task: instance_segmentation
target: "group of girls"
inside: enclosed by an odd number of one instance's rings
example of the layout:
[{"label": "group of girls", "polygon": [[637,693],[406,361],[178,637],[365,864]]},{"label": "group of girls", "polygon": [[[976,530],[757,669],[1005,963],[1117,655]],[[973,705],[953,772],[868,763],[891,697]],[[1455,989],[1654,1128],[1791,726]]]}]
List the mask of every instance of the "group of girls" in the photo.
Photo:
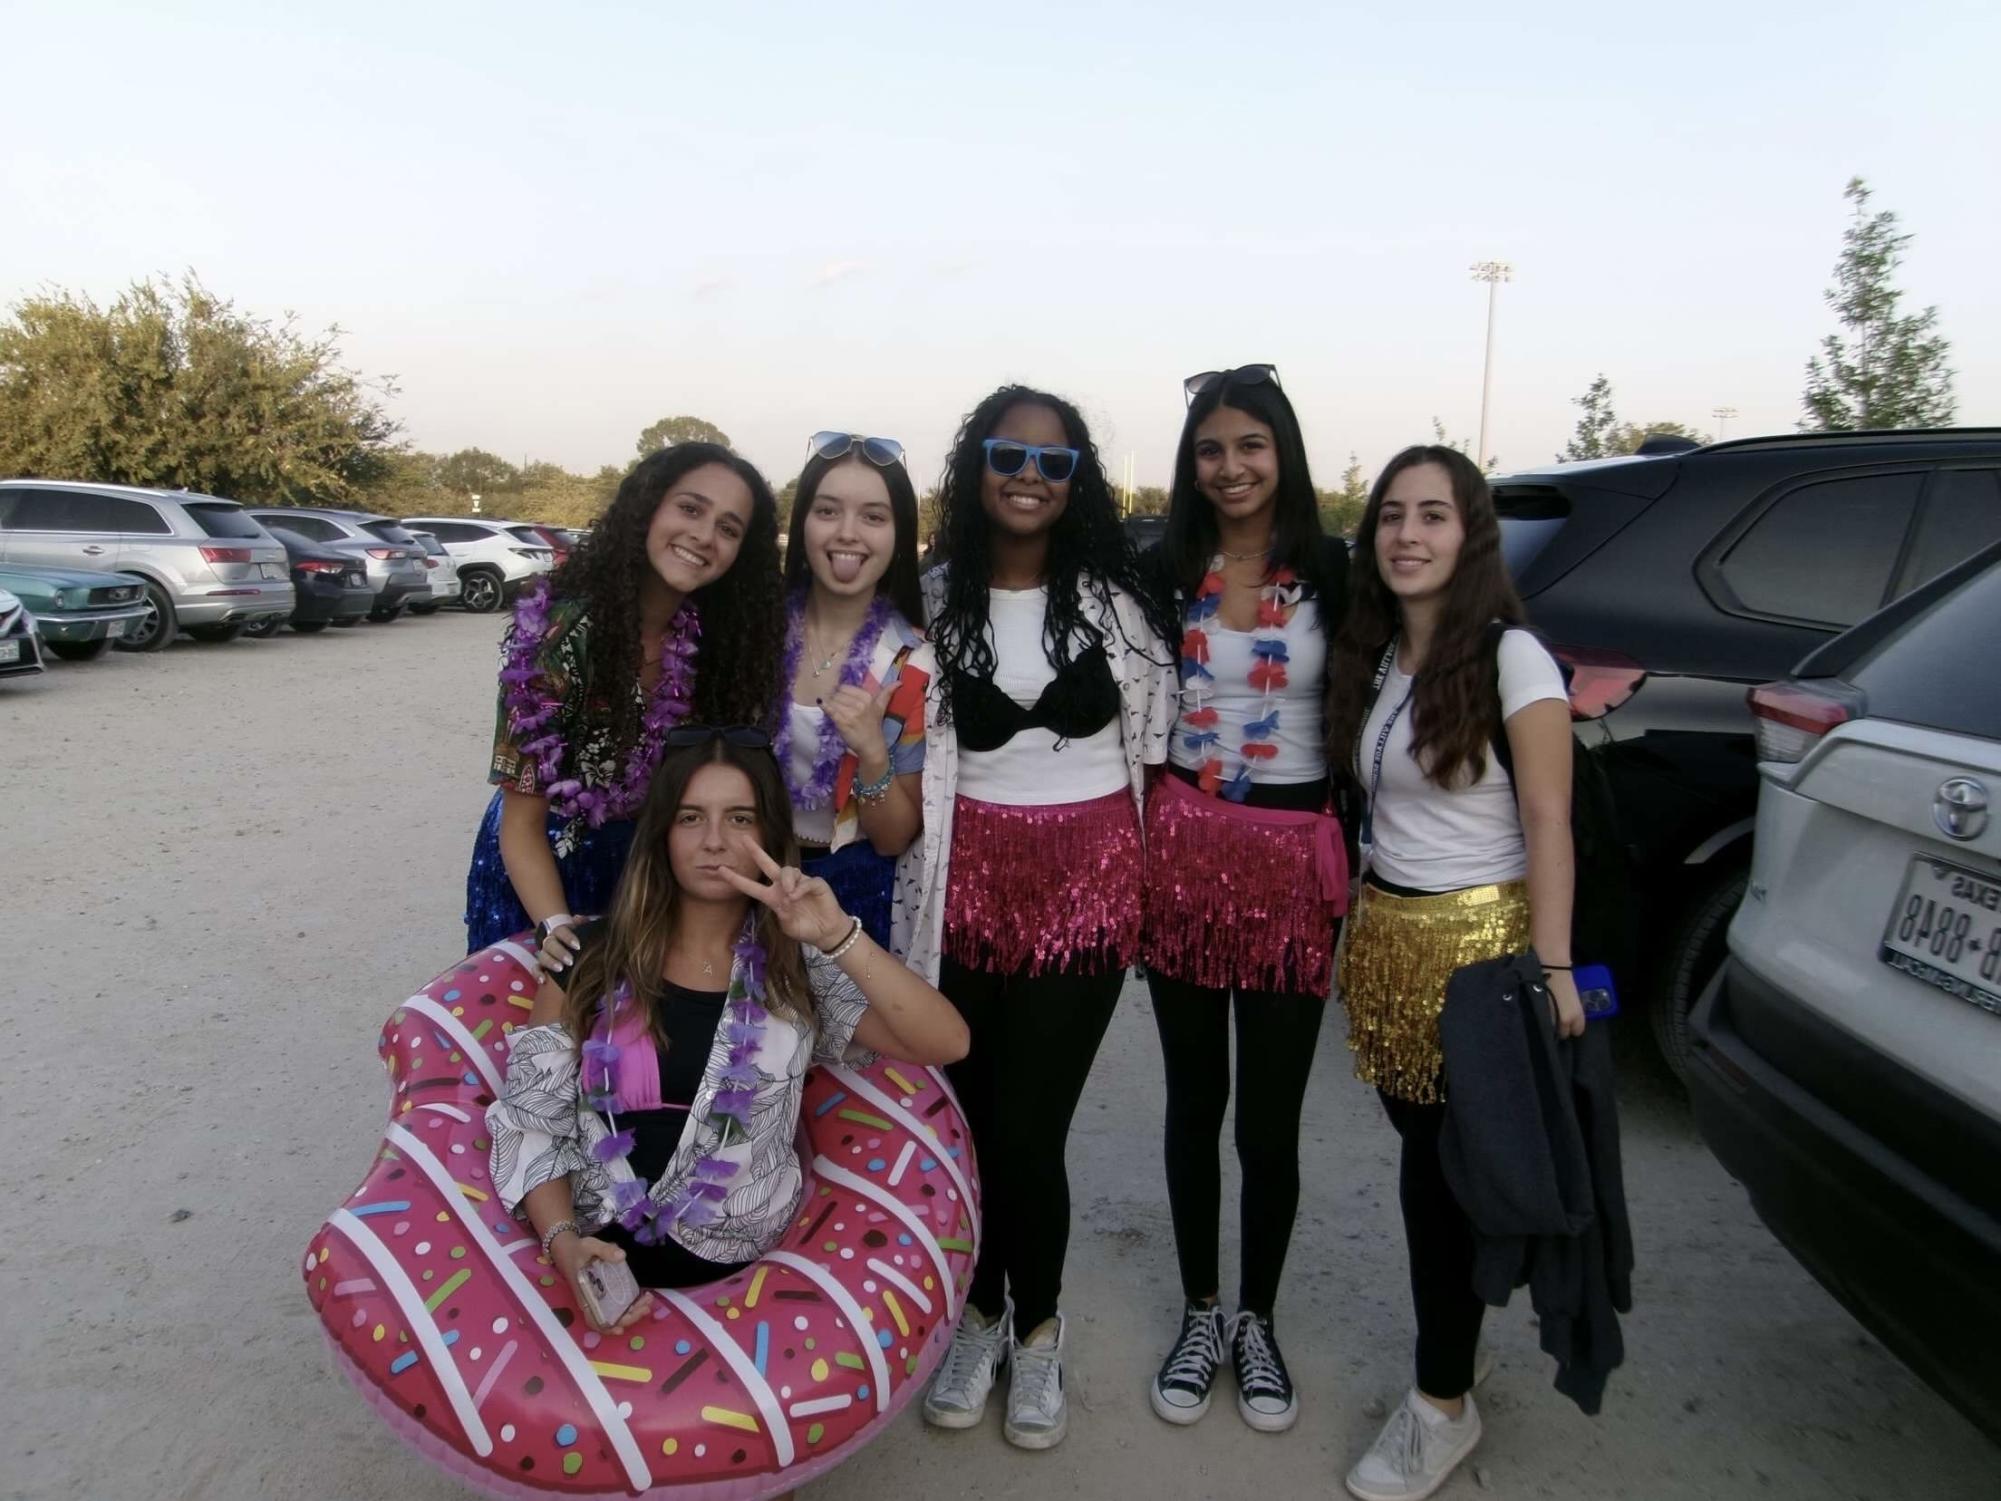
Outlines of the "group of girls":
[{"label": "group of girls", "polygon": [[[720,446],[678,444],[638,463],[589,539],[550,580],[520,597],[505,647],[488,808],[467,882],[470,948],[535,928],[546,978],[490,1116],[496,1181],[570,1279],[592,1258],[630,1259],[645,1286],[687,1286],[727,1275],[777,1242],[802,1192],[791,1145],[805,1068],[861,1048],[947,1068],[978,1150],[986,1231],[961,1320],[922,1405],[933,1426],[976,1427],[1005,1371],[1007,1440],[1046,1449],[1068,1428],[1062,1276],[1071,1222],[1065,1142],[1129,967],[1144,966],[1166,1079],[1165,1165],[1184,1304],[1150,1394],[1161,1419],[1196,1423],[1227,1364],[1245,1422],[1271,1433],[1293,1426],[1300,1403],[1276,1336],[1275,1307],[1297,1206],[1302,1104],[1329,994],[1343,994],[1358,1076],[1376,1087],[1403,1143],[1401,1190],[1418,1333],[1414,1386],[1347,1481],[1362,1498],[1427,1496],[1479,1438],[1472,1230],[1439,1171],[1439,1007],[1453,968],[1533,945],[1549,972],[1561,1030],[1583,1026],[1569,965],[1568,715],[1561,674],[1520,621],[1485,480],[1460,453],[1428,446],[1400,453],[1374,487],[1353,550],[1322,532],[1297,415],[1268,364],[1191,377],[1164,544],[1135,555],[1083,416],[1058,396],[1011,384],[980,401],[960,427],[938,493],[937,566],[920,578],[917,499],[899,443],[835,430],[813,436],[781,564],[775,497],[753,466]],[[1219,1153],[1233,1021],[1241,1254],[1235,1316],[1219,1302]]]}]

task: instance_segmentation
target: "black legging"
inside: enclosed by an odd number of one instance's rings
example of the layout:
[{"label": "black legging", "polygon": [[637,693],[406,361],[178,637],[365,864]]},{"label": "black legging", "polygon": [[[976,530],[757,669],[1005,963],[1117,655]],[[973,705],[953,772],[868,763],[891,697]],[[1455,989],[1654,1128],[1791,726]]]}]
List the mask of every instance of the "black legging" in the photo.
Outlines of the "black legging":
[{"label": "black legging", "polygon": [[1015,1327],[1023,1337],[1057,1312],[1070,1223],[1070,1201],[1065,1151],[1071,1121],[1118,999],[1125,972],[999,975],[944,959],[938,986],[964,1016],[972,1033],[969,1053],[946,1069],[965,1113],[977,1155],[983,1198],[984,1235],[967,1302],[989,1319],[1002,1313],[1009,1290],[1015,1302]]},{"label": "black legging", "polygon": [[1416,1104],[1378,1092],[1389,1119],[1401,1138],[1400,1199],[1406,1233],[1410,1280],[1417,1327],[1415,1370],[1417,1387],[1429,1396],[1452,1400],[1472,1387],[1477,1345],[1486,1306],[1472,1290],[1474,1247],[1471,1223],[1445,1180],[1437,1149],[1447,1107],[1442,1103]]},{"label": "black legging", "polygon": [[[1315,996],[1239,990],[1234,995],[1237,1046],[1235,1144],[1242,1171],[1240,1306],[1271,1319],[1299,1198],[1298,1136],[1304,1096],[1326,1003]],[[1219,1292],[1218,1247],[1221,1183],[1217,1140],[1231,1092],[1229,1060],[1230,993],[1150,973],[1148,977],[1165,1065],[1167,1089],[1165,1155],[1168,1189],[1184,1295],[1190,1301],[1204,1301]]]}]

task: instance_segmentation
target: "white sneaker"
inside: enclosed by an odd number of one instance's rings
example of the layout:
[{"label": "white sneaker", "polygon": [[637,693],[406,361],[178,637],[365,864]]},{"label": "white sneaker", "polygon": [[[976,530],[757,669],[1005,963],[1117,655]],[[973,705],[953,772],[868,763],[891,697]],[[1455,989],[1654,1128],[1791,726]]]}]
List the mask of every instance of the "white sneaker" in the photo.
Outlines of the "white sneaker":
[{"label": "white sneaker", "polygon": [[980,1325],[978,1312],[967,1306],[922,1404],[924,1421],[947,1430],[976,1427],[984,1417],[988,1397],[1001,1366],[1006,1362],[1011,1337],[1013,1304],[1008,1300],[1001,1315],[991,1325]]},{"label": "white sneaker", "polygon": [[1457,1419],[1449,1418],[1412,1389],[1388,1420],[1372,1446],[1346,1477],[1347,1490],[1362,1501],[1418,1501],[1433,1494],[1478,1442],[1482,1432],[1481,1418],[1471,1393],[1465,1394],[1463,1411]]},{"label": "white sneaker", "polygon": [[1018,1447],[1036,1450],[1051,1448],[1062,1440],[1067,1430],[1067,1409],[1062,1362],[1067,1324],[1060,1312],[1053,1320],[1053,1333],[1046,1326],[1031,1336],[1029,1343],[1013,1342],[1009,1354],[1012,1366],[1004,1438]]}]

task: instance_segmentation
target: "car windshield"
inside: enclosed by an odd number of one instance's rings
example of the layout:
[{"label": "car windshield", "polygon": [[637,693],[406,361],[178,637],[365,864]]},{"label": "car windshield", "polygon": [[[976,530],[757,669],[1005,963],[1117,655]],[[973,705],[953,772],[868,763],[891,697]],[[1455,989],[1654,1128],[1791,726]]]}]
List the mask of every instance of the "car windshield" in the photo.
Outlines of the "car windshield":
[{"label": "car windshield", "polygon": [[362,529],[386,542],[404,546],[418,546],[416,538],[399,523],[383,520],[360,523]]},{"label": "car windshield", "polygon": [[1846,679],[1866,695],[1868,716],[2001,741],[2001,675],[1993,671],[1993,622],[2001,616],[2001,552],[1986,567],[1902,627],[1849,670]]},{"label": "car windshield", "polygon": [[262,540],[265,531],[250,514],[237,505],[219,501],[184,502],[185,510],[208,537]]}]

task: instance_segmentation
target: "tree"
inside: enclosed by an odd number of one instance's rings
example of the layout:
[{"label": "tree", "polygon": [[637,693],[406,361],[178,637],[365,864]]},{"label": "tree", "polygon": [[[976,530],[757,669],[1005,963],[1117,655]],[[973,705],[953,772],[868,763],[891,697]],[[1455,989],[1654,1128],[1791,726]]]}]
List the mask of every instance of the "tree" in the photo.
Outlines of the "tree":
[{"label": "tree", "polygon": [[637,441],[637,451],[643,457],[663,447],[690,442],[709,442],[725,447],[732,446],[728,437],[720,428],[702,418],[683,415],[660,419],[644,428]]},{"label": "tree", "polygon": [[1610,446],[1619,425],[1612,404],[1612,388],[1607,376],[1600,372],[1581,397],[1572,398],[1572,404],[1580,407],[1583,414],[1578,421],[1572,438],[1558,459],[1570,461],[1600,458],[1618,451]]},{"label": "tree", "polygon": [[1953,372],[1946,362],[1950,343],[1937,333],[1937,308],[1902,316],[1896,309],[1903,294],[1891,283],[1912,235],[1897,233],[1897,216],[1891,211],[1868,213],[1871,192],[1861,177],[1851,178],[1843,194],[1854,207],[1835,271],[1836,283],[1823,294],[1847,333],[1830,334],[1808,364],[1801,430],[1826,431],[1947,426],[1954,420]]},{"label": "tree", "polygon": [[[1441,418],[1434,416],[1432,421],[1434,445],[1451,448],[1471,457],[1471,440],[1464,437],[1456,439],[1449,437]],[[1473,455],[1482,472],[1491,473],[1499,463],[1497,457],[1490,455],[1483,459]]]},{"label": "tree", "polygon": [[1637,453],[1644,442],[1650,437],[1663,436],[1684,437],[1705,445],[1712,440],[1708,435],[1684,424],[1673,421],[1660,421],[1646,424],[1620,423],[1605,435],[1602,456],[1619,456]]},{"label": "tree", "polygon": [[1171,499],[1170,492],[1162,486],[1136,486],[1131,494],[1129,515],[1165,515],[1169,508]]},{"label": "tree", "polygon": [[521,489],[521,472],[502,458],[476,447],[458,451],[439,461],[436,480],[443,488],[463,494],[494,494]]},{"label": "tree", "polygon": [[382,405],[396,391],[392,380],[369,381],[340,363],[339,328],[307,337],[289,314],[277,323],[249,316],[207,290],[191,272],[176,283],[137,281],[108,306],[55,289],[17,302],[0,328],[0,473],[54,476],[203,491],[257,503],[350,503],[387,478],[399,430]]},{"label": "tree", "polygon": [[1351,536],[1357,528],[1367,504],[1369,490],[1358,456],[1351,451],[1348,466],[1343,470],[1340,489],[1318,492],[1318,506],[1323,528],[1330,535]]}]

